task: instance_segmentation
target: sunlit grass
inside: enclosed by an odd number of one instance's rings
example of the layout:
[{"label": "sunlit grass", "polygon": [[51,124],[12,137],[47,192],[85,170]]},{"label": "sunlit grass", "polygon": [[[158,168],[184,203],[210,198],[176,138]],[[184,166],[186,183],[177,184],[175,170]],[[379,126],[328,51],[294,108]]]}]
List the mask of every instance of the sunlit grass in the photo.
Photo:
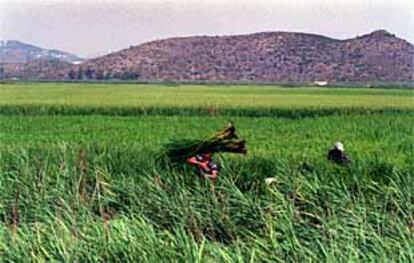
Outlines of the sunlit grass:
[{"label": "sunlit grass", "polygon": [[[18,84],[0,86],[0,258],[7,262],[44,261],[93,262],[321,262],[385,261],[414,262],[414,135],[413,96],[410,90],[291,88],[240,86],[188,86],[73,84]],[[216,186],[198,178],[190,167],[162,168],[154,161],[162,145],[171,139],[204,137],[223,127],[229,119],[235,122],[239,136],[247,140],[248,156],[218,155],[217,159],[224,167]],[[352,161],[350,167],[339,167],[326,161],[326,152],[336,140],[342,141]],[[267,176],[276,178],[270,186],[265,183]]]},{"label": "sunlit grass", "polygon": [[124,84],[120,85],[110,84],[64,84],[49,83],[45,84],[0,84],[0,105],[54,105],[77,106],[158,107],[222,107],[231,108],[246,107],[267,108],[271,107],[284,108],[300,108],[307,107],[326,108],[354,107],[377,108],[414,108],[414,95],[411,90],[339,88],[285,88],[269,86],[199,86],[191,85],[175,86]]}]

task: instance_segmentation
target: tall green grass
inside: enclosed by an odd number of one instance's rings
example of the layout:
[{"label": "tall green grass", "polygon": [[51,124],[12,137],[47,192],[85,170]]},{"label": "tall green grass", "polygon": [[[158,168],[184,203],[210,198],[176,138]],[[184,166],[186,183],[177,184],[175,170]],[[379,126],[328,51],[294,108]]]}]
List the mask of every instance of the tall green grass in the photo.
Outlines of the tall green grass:
[{"label": "tall green grass", "polygon": [[[151,155],[135,148],[102,148],[91,146],[82,148],[61,145],[54,149],[16,149],[2,152],[1,167],[1,227],[0,246],[4,260],[23,261],[28,257],[40,261],[60,260],[67,261],[198,261],[292,261],[376,261],[384,259],[406,262],[413,261],[413,239],[409,225],[413,215],[414,184],[412,167],[403,169],[391,164],[367,160],[345,169],[323,162],[305,164],[299,160],[251,157],[245,160],[238,159],[226,160],[226,167],[217,185],[213,186],[208,181],[198,180],[188,168],[173,170],[158,168],[151,162]],[[278,180],[272,185],[265,185],[264,180],[267,176],[275,176]]]},{"label": "tall green grass", "polygon": [[344,115],[363,114],[368,115],[382,113],[398,114],[403,113],[414,113],[414,109],[404,108],[391,108],[387,107],[381,108],[345,107],[338,108],[318,107],[298,109],[291,108],[257,107],[245,107],[241,108],[227,107],[202,106],[198,107],[159,107],[155,106],[137,107],[111,106],[89,106],[41,105],[2,105],[0,108],[0,115],[45,116],[51,115],[68,116],[91,115],[122,116],[162,115],[165,116],[224,116],[235,117],[239,116],[248,117],[268,117],[298,119],[310,117],[313,118],[335,115]]},{"label": "tall green grass", "polygon": [[[240,86],[224,87],[189,86],[72,84],[18,84],[0,86],[0,259],[5,262],[48,261],[87,262],[313,262],[383,261],[414,262],[414,138],[413,93],[409,90],[314,89]],[[198,178],[189,166],[171,168],[158,166],[155,159],[163,145],[171,139],[204,137],[227,123],[229,119],[235,122],[239,135],[247,140],[249,155],[242,157],[225,154],[216,157],[224,168],[216,185]],[[352,160],[352,166],[340,167],[326,161],[327,151],[336,140],[342,141]],[[274,177],[276,181],[267,186],[265,182],[266,177]]]},{"label": "tall green grass", "polygon": [[[137,118],[93,116],[62,117],[50,116],[0,116],[1,131],[0,186],[0,218],[1,222],[0,249],[4,260],[23,261],[28,257],[36,261],[229,261],[351,261],[355,260],[374,261],[385,259],[407,262],[413,260],[413,240],[410,228],[414,213],[414,177],[412,149],[412,115],[377,114],[370,116],[337,116],[312,119],[288,120],[268,118],[234,118],[240,134],[248,140],[249,155],[245,158],[222,155],[220,159],[224,169],[216,186],[197,178],[189,167],[174,169],[156,167],[155,158],[162,144],[170,138],[202,136],[225,123],[226,118],[145,116]],[[352,167],[338,167],[325,161],[326,150],[336,138],[342,138],[353,161]],[[264,183],[266,177],[276,177],[276,182],[269,186]]]},{"label": "tall green grass", "polygon": [[405,114],[384,114],[362,115],[330,116],[316,118],[294,119],[282,119],[266,117],[256,118],[247,117],[165,116],[145,116],[131,117],[97,116],[0,116],[0,143],[2,148],[30,147],[51,148],[62,142],[72,145],[115,145],[148,149],[152,152],[156,151],[171,139],[202,138],[212,133],[226,124],[229,119],[235,122],[241,137],[247,139],[249,154],[256,156],[270,156],[290,158],[309,158],[313,160],[324,160],[326,153],[336,140],[344,142],[347,151],[353,159],[379,159],[400,165],[410,163],[413,157],[412,150],[414,138],[413,130],[414,118],[409,112]]}]

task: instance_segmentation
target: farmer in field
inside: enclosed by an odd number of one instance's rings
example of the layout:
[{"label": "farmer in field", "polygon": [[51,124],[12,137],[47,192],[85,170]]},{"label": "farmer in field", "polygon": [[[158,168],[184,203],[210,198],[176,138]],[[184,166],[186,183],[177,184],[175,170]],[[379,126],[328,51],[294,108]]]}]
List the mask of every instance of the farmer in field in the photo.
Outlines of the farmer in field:
[{"label": "farmer in field", "polygon": [[213,154],[213,153],[208,152],[210,153],[199,154],[193,157],[191,157],[187,159],[187,163],[193,166],[196,166],[197,168],[198,175],[204,178],[206,178],[214,180],[218,177],[220,169],[219,165],[213,162],[212,158]]},{"label": "farmer in field", "polygon": [[349,164],[351,161],[346,155],[345,153],[343,144],[340,142],[336,142],[333,149],[329,150],[328,154],[327,159],[337,164],[344,165]]},{"label": "farmer in field", "polygon": [[237,137],[236,133],[236,129],[233,123],[230,121],[226,128],[217,132],[212,136],[205,138],[207,139],[179,140],[175,140],[164,145],[163,156],[165,156],[168,163],[173,166],[185,163],[197,168],[197,174],[203,178],[214,180],[219,176],[220,167],[218,164],[214,163],[212,158],[214,153],[226,153],[247,154],[246,141]]}]

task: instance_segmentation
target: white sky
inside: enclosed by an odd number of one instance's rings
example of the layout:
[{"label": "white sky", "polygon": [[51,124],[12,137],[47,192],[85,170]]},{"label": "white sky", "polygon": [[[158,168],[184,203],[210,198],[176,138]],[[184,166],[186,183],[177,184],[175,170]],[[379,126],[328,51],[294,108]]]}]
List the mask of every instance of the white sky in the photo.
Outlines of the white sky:
[{"label": "white sky", "polygon": [[317,33],[336,38],[349,38],[379,29],[385,29],[409,41],[414,44],[414,0],[249,0],[109,0],[0,0],[0,39],[6,40],[14,39],[48,48],[55,48],[88,57],[97,56],[155,39],[177,36],[206,35],[218,35],[248,33],[263,31],[295,31]]}]

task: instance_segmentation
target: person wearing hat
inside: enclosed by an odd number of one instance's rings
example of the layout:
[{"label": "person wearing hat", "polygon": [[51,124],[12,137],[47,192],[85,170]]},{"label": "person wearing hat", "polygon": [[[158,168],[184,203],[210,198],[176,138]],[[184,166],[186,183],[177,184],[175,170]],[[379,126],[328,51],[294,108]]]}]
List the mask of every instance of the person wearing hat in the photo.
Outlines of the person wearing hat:
[{"label": "person wearing hat", "polygon": [[329,150],[328,154],[327,159],[333,162],[341,165],[345,165],[350,163],[351,161],[346,155],[345,153],[343,144],[340,142],[336,142],[333,149]]}]

